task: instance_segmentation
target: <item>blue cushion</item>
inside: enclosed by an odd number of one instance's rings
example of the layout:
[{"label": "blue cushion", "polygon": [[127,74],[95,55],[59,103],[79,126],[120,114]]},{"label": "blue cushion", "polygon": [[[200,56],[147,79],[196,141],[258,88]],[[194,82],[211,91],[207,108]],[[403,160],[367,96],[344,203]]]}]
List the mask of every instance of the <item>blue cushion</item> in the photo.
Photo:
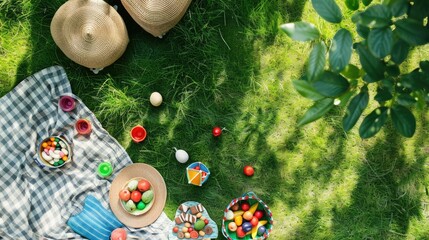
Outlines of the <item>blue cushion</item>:
[{"label": "blue cushion", "polygon": [[83,209],[80,213],[73,216],[68,220],[67,225],[74,231],[82,236],[87,238],[91,240],[109,240],[112,231],[117,228],[123,227],[123,225],[110,211],[106,210],[96,198],[92,195],[88,195],[85,200]]}]

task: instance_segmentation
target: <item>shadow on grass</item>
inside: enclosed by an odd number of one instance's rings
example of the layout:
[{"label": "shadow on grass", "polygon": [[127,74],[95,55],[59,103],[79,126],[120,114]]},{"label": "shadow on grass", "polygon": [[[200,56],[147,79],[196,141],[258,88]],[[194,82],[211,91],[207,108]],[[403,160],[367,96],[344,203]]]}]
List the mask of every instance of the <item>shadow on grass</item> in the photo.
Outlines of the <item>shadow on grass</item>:
[{"label": "shadow on grass", "polygon": [[[99,118],[104,126],[126,149],[133,161],[147,163],[156,167],[164,177],[169,192],[166,210],[170,217],[181,202],[193,199],[204,204],[218,224],[229,201],[248,191],[253,191],[269,204],[273,201],[270,193],[280,191],[280,165],[268,144],[267,139],[277,115],[276,109],[255,107],[254,113],[241,110],[244,98],[253,90],[260,67],[257,53],[254,48],[255,41],[261,40],[267,44],[272,43],[280,23],[299,18],[304,5],[303,1],[234,1],[230,0],[216,1],[194,0],[187,13],[178,25],[162,39],[154,38],[140,28],[119,5],[118,12],[122,15],[127,26],[130,42],[124,55],[115,63],[96,75],[69,60],[56,46],[51,37],[49,26],[54,13],[64,1],[57,0],[51,1],[29,0],[32,10],[29,18],[31,26],[30,50],[19,66],[16,83],[28,76],[46,67],[57,64],[65,68],[74,91]],[[208,182],[202,187],[189,186],[185,177],[185,166],[174,159],[173,147],[185,149],[191,155],[190,162],[201,161],[208,165],[212,173]],[[127,131],[136,124],[142,124],[148,131],[147,140],[141,144],[132,144]],[[152,91],[162,92],[165,103],[159,108],[150,107],[148,99]],[[246,178],[242,173],[243,165],[253,165],[258,173],[252,178]],[[241,139],[242,129],[236,126],[236,122],[248,118],[253,120],[245,130],[247,136]],[[211,135],[211,127],[218,125],[226,128],[220,139],[214,139]],[[254,35],[253,26],[258,26],[258,33]],[[120,5],[118,0],[111,3]]]},{"label": "shadow on grass", "polygon": [[[387,132],[385,139],[379,141],[367,152],[365,160],[359,171],[359,178],[356,186],[352,193],[352,202],[350,206],[338,210],[334,213],[334,217],[332,230],[336,233],[335,237],[339,239],[351,238],[367,239],[406,238],[411,218],[421,216],[421,205],[422,187],[420,182],[424,177],[423,168],[426,157],[417,155],[415,161],[405,158],[403,141],[391,127],[384,130]],[[416,136],[417,141],[416,150],[422,147],[419,145],[425,142],[421,136]],[[354,223],[353,225],[344,223]]]}]

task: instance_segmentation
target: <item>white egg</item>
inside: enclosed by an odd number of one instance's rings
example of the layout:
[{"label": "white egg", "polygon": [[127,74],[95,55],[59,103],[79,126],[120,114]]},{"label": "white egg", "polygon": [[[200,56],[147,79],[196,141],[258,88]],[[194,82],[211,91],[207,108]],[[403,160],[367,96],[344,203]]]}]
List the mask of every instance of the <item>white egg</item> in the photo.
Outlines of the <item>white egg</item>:
[{"label": "white egg", "polygon": [[234,219],[234,215],[233,211],[229,210],[225,213],[225,218],[228,220],[233,220]]},{"label": "white egg", "polygon": [[162,95],[158,92],[153,92],[150,96],[150,102],[153,106],[157,107],[161,105],[163,100]]},{"label": "white egg", "polygon": [[189,157],[188,153],[185,151],[180,149],[176,151],[175,156],[178,162],[182,163],[186,163],[188,161]]}]

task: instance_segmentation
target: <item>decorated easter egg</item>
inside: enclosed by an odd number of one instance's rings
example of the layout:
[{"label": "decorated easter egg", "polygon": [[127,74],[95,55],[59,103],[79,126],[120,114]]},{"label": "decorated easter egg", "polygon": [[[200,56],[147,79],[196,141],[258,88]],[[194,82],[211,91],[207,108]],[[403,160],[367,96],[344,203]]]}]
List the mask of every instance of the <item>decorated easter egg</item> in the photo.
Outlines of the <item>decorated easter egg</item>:
[{"label": "decorated easter egg", "polygon": [[122,189],[124,190],[120,191],[119,196],[121,200],[126,202],[127,201],[130,199],[131,193],[126,189]]},{"label": "decorated easter egg", "polygon": [[176,151],[175,156],[178,162],[182,163],[186,163],[188,161],[189,157],[188,153],[185,151],[180,149]]},{"label": "decorated easter egg", "polygon": [[148,190],[149,190],[151,185],[150,185],[149,181],[148,181],[144,179],[140,180],[138,183],[138,187],[139,191],[144,192]]},{"label": "decorated easter egg", "polygon": [[260,226],[258,229],[257,233],[259,236],[263,235],[266,231],[266,230],[265,226]]},{"label": "decorated easter egg", "polygon": [[247,232],[251,231],[252,227],[252,224],[249,222],[244,222],[242,225],[242,230],[247,233]]},{"label": "decorated easter egg", "polygon": [[136,208],[136,207],[135,203],[131,200],[129,200],[125,205],[125,209],[129,212],[131,212],[135,210]]},{"label": "decorated easter egg", "polygon": [[157,107],[161,105],[163,100],[162,95],[158,92],[153,92],[150,96],[150,102],[153,106]]},{"label": "decorated easter egg", "polygon": [[138,183],[138,181],[136,180],[132,180],[128,183],[127,187],[130,192],[131,192],[137,189]]},{"label": "decorated easter egg", "polygon": [[151,202],[154,196],[154,194],[152,190],[147,190],[146,193],[145,191],[141,197],[141,199],[144,203],[148,204],[147,203]]},{"label": "decorated easter egg", "polygon": [[142,196],[142,195],[139,191],[135,190],[137,191],[133,191],[131,194],[131,200],[136,203],[137,203],[141,200]]}]

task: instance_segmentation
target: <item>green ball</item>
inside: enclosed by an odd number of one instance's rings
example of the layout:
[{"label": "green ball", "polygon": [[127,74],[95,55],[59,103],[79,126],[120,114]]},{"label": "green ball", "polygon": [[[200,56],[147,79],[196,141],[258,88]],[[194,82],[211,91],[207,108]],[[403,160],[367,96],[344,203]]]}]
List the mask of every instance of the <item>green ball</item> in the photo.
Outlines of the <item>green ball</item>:
[{"label": "green ball", "polygon": [[145,202],[144,204],[141,200],[137,205],[137,208],[138,210],[142,210],[146,207]]}]

